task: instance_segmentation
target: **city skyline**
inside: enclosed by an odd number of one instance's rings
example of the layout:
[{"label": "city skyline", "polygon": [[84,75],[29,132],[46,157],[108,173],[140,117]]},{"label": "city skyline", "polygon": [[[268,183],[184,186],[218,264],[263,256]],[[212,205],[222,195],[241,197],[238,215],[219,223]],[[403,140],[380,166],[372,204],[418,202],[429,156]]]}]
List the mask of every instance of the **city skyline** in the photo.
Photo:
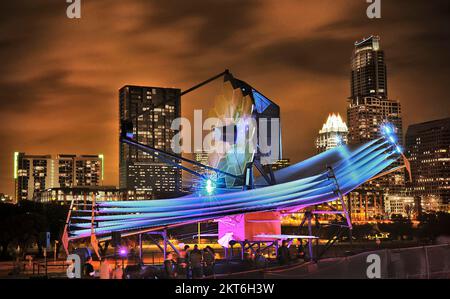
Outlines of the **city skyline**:
[{"label": "city skyline", "polygon": [[[447,117],[450,107],[446,92],[449,63],[447,55],[449,47],[447,23],[448,11],[417,1],[410,1],[397,7],[391,7],[389,2],[383,3],[386,12],[381,20],[367,20],[365,15],[366,3],[353,4],[329,2],[331,9],[324,11],[322,5],[286,2],[281,12],[266,4],[248,1],[244,5],[252,13],[238,21],[233,16],[235,3],[218,3],[206,11],[199,1],[195,1],[181,13],[172,7],[173,2],[149,4],[152,18],[147,18],[142,7],[148,5],[135,0],[126,6],[119,4],[106,5],[85,3],[83,19],[78,22],[71,22],[63,15],[65,3],[60,6],[47,2],[31,4],[25,8],[16,3],[2,3],[3,11],[15,11],[16,17],[3,16],[0,22],[9,32],[1,35],[0,57],[6,62],[4,72],[0,77],[1,114],[4,124],[0,130],[4,145],[0,153],[0,192],[12,195],[14,190],[13,175],[13,152],[18,151],[39,154],[65,152],[102,152],[106,155],[105,185],[118,185],[118,116],[117,93],[121,85],[130,84],[186,88],[227,67],[256,86],[264,86],[263,92],[277,101],[281,105],[283,131],[285,143],[284,154],[295,162],[314,154],[315,135],[323,120],[329,112],[335,111],[345,115],[345,101],[349,94],[348,73],[351,50],[355,41],[374,34],[381,36],[389,69],[389,96],[402,102],[404,117],[404,132],[409,124]],[[304,23],[283,21],[274,37],[269,19],[277,20],[276,14],[303,11]],[[182,115],[188,115],[195,108],[201,108],[208,100],[192,101],[193,97],[188,97],[183,103]],[[298,114],[303,118],[304,130],[295,130]],[[116,24],[116,18],[132,17],[133,22]],[[114,42],[117,37],[133,43],[126,47]],[[164,36],[171,36],[175,42],[169,44],[164,41]],[[136,68],[145,61],[149,64],[149,68]],[[22,23],[17,24],[15,18],[21,14]],[[296,143],[297,137],[311,142]],[[245,33],[252,33],[252,39],[245,39]],[[32,6],[43,6],[39,13]],[[264,18],[264,22],[259,18],[266,14],[273,18]],[[163,13],[165,20],[158,18],[158,13]],[[226,17],[235,21],[231,27]],[[166,19],[176,20],[172,25]],[[93,47],[84,47],[88,42]],[[193,30],[180,30],[187,27]]]}]

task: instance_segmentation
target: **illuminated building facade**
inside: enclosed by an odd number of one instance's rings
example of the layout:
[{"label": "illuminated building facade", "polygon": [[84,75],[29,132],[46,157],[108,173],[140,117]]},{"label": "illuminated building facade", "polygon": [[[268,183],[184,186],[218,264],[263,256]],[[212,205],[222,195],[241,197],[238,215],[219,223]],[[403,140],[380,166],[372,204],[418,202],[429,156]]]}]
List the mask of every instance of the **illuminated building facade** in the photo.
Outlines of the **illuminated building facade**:
[{"label": "illuminated building facade", "polygon": [[28,155],[24,153],[15,152],[14,157],[14,169],[15,191],[15,198],[16,202],[22,200],[37,200],[40,198],[40,194],[47,188],[53,185],[52,178],[53,180],[52,169],[53,169],[51,155]]},{"label": "illuminated building facade", "polygon": [[[380,37],[372,36],[355,43],[351,64],[351,94],[349,98],[347,112],[347,122],[349,130],[348,139],[348,144],[359,144],[379,138],[382,134],[380,128],[383,123],[392,123],[399,145],[402,146],[402,117],[401,104],[397,101],[388,98],[387,81],[387,72],[384,52],[380,46]],[[404,171],[402,170],[376,180],[368,182],[350,194],[352,214],[357,218],[364,219],[380,217],[384,216],[383,202],[387,195],[397,195],[404,193],[405,179]]]},{"label": "illuminated building facade", "polygon": [[83,187],[64,187],[50,188],[45,190],[41,193],[40,202],[46,203],[53,202],[57,202],[63,204],[70,204],[72,200],[83,202],[89,202],[95,199],[97,201],[110,201],[127,200],[126,191],[117,189],[117,187],[111,186],[87,186]]},{"label": "illuminated building facade", "polygon": [[57,156],[56,162],[58,181],[59,187],[74,187],[97,186],[101,185],[103,180],[104,166],[104,155],[79,155],[81,156],[73,155],[61,154]]},{"label": "illuminated building facade", "polygon": [[355,43],[355,46],[351,63],[351,99],[354,100],[362,99],[369,96],[373,96],[379,98],[387,98],[387,85],[386,66],[384,56],[384,51],[381,50],[380,45],[380,38],[377,36],[372,36]]},{"label": "illuminated building facade", "polygon": [[29,200],[40,201],[40,197],[43,191],[49,188],[59,187],[64,188],[79,187],[98,186],[102,184],[104,173],[103,167],[104,163],[104,155],[82,155],[60,154],[55,159],[50,155],[30,155],[16,152],[14,157],[15,200]]},{"label": "illuminated building facade", "polygon": [[323,125],[316,140],[316,144],[317,152],[320,153],[341,145],[347,144],[348,138],[347,140],[348,129],[346,124],[338,113],[337,115],[333,113],[334,114],[329,115],[327,121]]},{"label": "illuminated building facade", "polygon": [[290,159],[288,158],[283,158],[285,159],[281,159],[272,164],[271,165],[272,171],[274,171],[282,169],[290,166],[291,164]]},{"label": "illuminated building facade", "polygon": [[[209,156],[207,152],[196,152],[198,153],[194,153],[194,159],[195,161],[207,166],[209,166],[209,159],[208,161]],[[212,172],[208,171],[203,167],[196,165],[193,166],[194,171],[195,171],[201,174],[207,174]]]},{"label": "illuminated building facade", "polygon": [[412,194],[420,200],[422,210],[426,212],[439,211],[449,211],[450,189],[450,118],[416,124],[409,126],[406,135],[406,154],[411,164],[412,178],[412,183],[407,185]]},{"label": "illuminated building facade", "polygon": [[[120,89],[119,93],[120,121],[128,121],[133,124],[133,131],[134,139],[143,144],[148,145],[166,152],[173,153],[171,146],[171,140],[178,131],[171,129],[172,121],[180,116],[181,112],[180,101],[180,89],[164,88],[127,85]],[[181,192],[182,182],[181,170],[161,161],[149,154],[121,142],[119,148],[119,184],[121,189],[135,190],[152,197],[160,198],[176,196]]]},{"label": "illuminated building facade", "polygon": [[385,204],[384,208],[387,215],[390,219],[394,215],[400,215],[406,218],[414,218],[417,210],[415,198],[411,196],[406,196],[390,195],[385,198]]},{"label": "illuminated building facade", "polygon": [[[190,192],[194,192],[197,191],[202,188],[205,188],[205,183],[203,179],[199,177],[193,177],[191,183],[188,183],[188,185],[185,189]],[[201,151],[202,152],[198,152],[194,153],[194,159],[195,161],[207,166],[210,166],[209,161],[209,155],[207,152]],[[193,165],[193,170],[199,174],[205,175],[209,177],[214,177],[215,179],[215,173],[212,171],[208,170],[203,167],[197,165]]]},{"label": "illuminated building facade", "polygon": [[146,193],[141,191],[121,189],[114,186],[85,186],[83,187],[59,187],[46,189],[41,194],[40,201],[44,203],[55,202],[63,204],[70,204],[72,200],[83,202],[88,202],[94,200],[94,199],[99,202],[106,201],[123,201],[140,200],[149,199]]},{"label": "illuminated building facade", "polygon": [[6,194],[0,193],[0,202],[3,203],[13,203],[13,201],[14,201],[12,197]]}]

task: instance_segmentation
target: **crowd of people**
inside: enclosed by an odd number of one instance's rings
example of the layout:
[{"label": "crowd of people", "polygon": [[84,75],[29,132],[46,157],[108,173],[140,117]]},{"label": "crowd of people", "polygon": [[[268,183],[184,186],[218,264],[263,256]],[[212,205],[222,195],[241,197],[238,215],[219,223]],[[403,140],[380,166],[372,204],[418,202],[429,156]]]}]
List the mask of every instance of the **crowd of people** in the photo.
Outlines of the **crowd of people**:
[{"label": "crowd of people", "polygon": [[175,278],[180,279],[200,278],[213,275],[214,274],[215,258],[215,252],[210,246],[206,246],[203,250],[198,249],[198,245],[194,245],[192,251],[189,245],[185,245],[178,255],[172,252],[168,254],[166,259],[164,262],[164,267],[166,278],[173,279]]},{"label": "crowd of people", "polygon": [[[209,277],[215,274],[215,252],[210,246],[200,249],[198,245],[194,245],[192,249],[189,245],[185,245],[184,248],[177,253],[173,252],[169,252],[166,257],[163,264],[163,277],[170,279],[197,279],[205,277]],[[88,256],[84,264],[82,273],[84,278],[117,279],[121,279],[124,277],[123,266],[117,263],[111,263],[107,256],[100,261],[99,271],[96,271],[92,263],[92,257]],[[293,240],[283,240],[281,245],[278,249],[277,254],[277,260],[280,265],[287,265],[305,257],[301,241],[297,246]],[[251,258],[254,267],[261,269],[267,267],[268,261],[259,248],[252,253]]]},{"label": "crowd of people", "polygon": [[[82,269],[82,278],[87,279],[92,279],[96,278],[105,279],[123,279],[123,267],[116,263],[114,267],[111,265],[110,261],[107,257],[103,258],[100,262],[100,267],[98,271],[95,270],[93,263],[92,256],[87,257]],[[76,278],[75,271],[75,261],[71,261],[73,262],[69,264],[67,271],[68,278]]]},{"label": "crowd of people", "polygon": [[290,240],[283,240],[281,245],[278,249],[277,255],[277,259],[280,265],[286,265],[293,262],[297,261],[299,259],[304,259],[305,255],[302,244],[301,243],[297,246],[294,241]]}]

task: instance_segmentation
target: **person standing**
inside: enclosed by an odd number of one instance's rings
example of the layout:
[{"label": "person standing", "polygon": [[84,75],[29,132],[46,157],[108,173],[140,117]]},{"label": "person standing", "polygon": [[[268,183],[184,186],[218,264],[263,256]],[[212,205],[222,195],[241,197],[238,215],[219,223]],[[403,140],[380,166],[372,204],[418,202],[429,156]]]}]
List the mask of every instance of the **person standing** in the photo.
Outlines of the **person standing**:
[{"label": "person standing", "polygon": [[257,269],[262,269],[267,267],[267,260],[263,254],[262,253],[260,249],[257,249],[254,258],[254,263]]},{"label": "person standing", "polygon": [[304,261],[305,257],[305,254],[302,240],[300,239],[298,239],[299,244],[298,249],[298,255],[299,259],[303,259]]},{"label": "person standing", "polygon": [[290,245],[288,249],[289,253],[289,259],[291,262],[295,262],[298,258],[298,249],[296,245],[295,243],[294,245],[294,240],[291,245]]},{"label": "person standing", "polygon": [[195,245],[193,250],[190,252],[189,257],[189,262],[191,266],[192,270],[192,278],[201,278],[203,277],[202,268],[202,252],[198,249],[198,245]]},{"label": "person standing", "polygon": [[177,266],[178,278],[183,279],[184,279],[188,278],[189,266],[188,262],[189,256],[189,245],[185,245],[183,250],[181,250],[179,255],[177,259]]},{"label": "person standing", "polygon": [[110,263],[109,265],[109,261],[107,258],[103,258],[101,263],[100,270],[100,279],[111,279],[112,275],[112,269]]},{"label": "person standing", "polygon": [[116,265],[116,267],[113,272],[112,278],[115,279],[123,279],[123,270],[121,266],[120,265]]},{"label": "person standing", "polygon": [[88,256],[86,262],[84,266],[84,270],[85,278],[90,279],[96,278],[95,277],[95,272],[94,268],[92,264],[92,257],[90,256]]},{"label": "person standing", "polygon": [[289,260],[289,251],[287,245],[287,241],[285,240],[282,241],[282,246],[278,249],[277,256],[278,261],[280,265],[284,265],[288,264]]},{"label": "person standing", "polygon": [[164,267],[166,275],[166,277],[170,279],[173,279],[177,278],[177,266],[174,260],[173,255],[172,253],[168,253],[166,260],[164,262]]},{"label": "person standing", "polygon": [[208,246],[204,249],[203,253],[203,257],[204,267],[203,271],[205,276],[209,276],[214,274],[214,270],[215,260],[214,253],[213,249],[209,246]]}]

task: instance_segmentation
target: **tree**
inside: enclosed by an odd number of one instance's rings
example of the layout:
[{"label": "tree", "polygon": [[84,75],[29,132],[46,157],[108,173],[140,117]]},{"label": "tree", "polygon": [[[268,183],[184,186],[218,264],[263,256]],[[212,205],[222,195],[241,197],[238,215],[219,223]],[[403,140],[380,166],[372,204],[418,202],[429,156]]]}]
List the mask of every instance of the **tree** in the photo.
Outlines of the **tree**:
[{"label": "tree", "polygon": [[59,239],[65,223],[68,207],[53,203],[46,204],[27,201],[20,201],[17,205],[7,204],[0,204],[0,244],[2,248],[1,253],[1,259],[9,258],[8,249],[11,245],[20,246],[23,250],[32,244],[37,243],[39,252],[37,253],[42,256],[42,249],[44,244],[41,245],[40,234],[44,232],[50,232],[53,241]]}]

